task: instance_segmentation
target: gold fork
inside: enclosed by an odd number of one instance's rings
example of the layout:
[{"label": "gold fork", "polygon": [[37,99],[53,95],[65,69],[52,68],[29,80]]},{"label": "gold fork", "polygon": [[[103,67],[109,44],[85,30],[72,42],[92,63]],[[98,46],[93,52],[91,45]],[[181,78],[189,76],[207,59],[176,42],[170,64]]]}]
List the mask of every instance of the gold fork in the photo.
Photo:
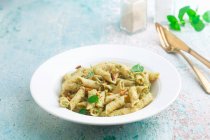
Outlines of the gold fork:
[{"label": "gold fork", "polygon": [[201,85],[206,92],[206,93],[210,94],[210,83],[200,70],[194,65],[193,64],[190,59],[188,59],[186,55],[182,54],[184,53],[180,51],[182,50],[176,49],[168,42],[164,32],[162,28],[159,24],[156,23],[155,26],[156,24],[156,29],[158,33],[161,44],[161,46],[166,52],[171,53],[177,53],[181,55],[188,63],[191,67],[195,73]]}]

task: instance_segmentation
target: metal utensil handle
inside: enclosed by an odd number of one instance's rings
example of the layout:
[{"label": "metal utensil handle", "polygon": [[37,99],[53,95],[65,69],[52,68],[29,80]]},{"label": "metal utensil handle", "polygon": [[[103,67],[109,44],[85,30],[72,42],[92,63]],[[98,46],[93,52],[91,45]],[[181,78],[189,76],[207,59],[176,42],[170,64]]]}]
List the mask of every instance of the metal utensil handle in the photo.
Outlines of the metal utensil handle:
[{"label": "metal utensil handle", "polygon": [[210,69],[210,61],[209,61],[205,58],[199,54],[195,51],[191,49],[189,49],[188,53],[195,57],[197,59],[205,65]]},{"label": "metal utensil handle", "polygon": [[180,51],[177,52],[182,56],[183,56],[183,57],[189,64],[195,73],[198,78],[199,81],[201,85],[208,94],[210,94],[210,81],[209,83],[207,79],[202,72],[194,65],[193,64],[191,60],[186,57],[188,56],[185,55]]}]

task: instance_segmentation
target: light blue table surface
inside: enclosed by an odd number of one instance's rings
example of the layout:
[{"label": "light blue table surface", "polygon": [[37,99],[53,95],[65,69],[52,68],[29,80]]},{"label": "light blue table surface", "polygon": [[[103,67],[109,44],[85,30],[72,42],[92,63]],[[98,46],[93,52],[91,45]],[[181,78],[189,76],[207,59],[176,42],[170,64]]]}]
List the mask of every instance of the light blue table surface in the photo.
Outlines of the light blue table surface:
[{"label": "light blue table surface", "polygon": [[[129,36],[119,30],[119,0],[114,1],[102,0],[2,0],[0,3],[0,140],[25,140],[37,140],[41,139],[52,140],[66,139],[73,140],[139,140],[137,139],[148,140],[193,139],[201,138],[202,139],[210,139],[210,96],[205,94],[196,81],[193,74],[188,66],[180,57],[167,55],[164,51],[157,47],[158,41],[154,27],[152,23],[148,25],[147,30],[137,35]],[[82,125],[69,122],[62,120],[47,113],[38,106],[31,97],[29,88],[31,76],[38,66],[50,57],[66,50],[86,45],[99,44],[101,43],[109,43],[135,45],[144,47],[165,57],[175,65],[183,78],[183,87],[179,97],[169,108],[157,115],[140,122],[117,126],[106,126],[106,127]],[[184,33],[176,33],[188,43],[205,56],[209,59],[210,49],[210,28],[208,27],[201,33],[197,33],[190,29]],[[204,71],[209,74],[207,70]],[[199,64],[200,67],[204,68]]]}]

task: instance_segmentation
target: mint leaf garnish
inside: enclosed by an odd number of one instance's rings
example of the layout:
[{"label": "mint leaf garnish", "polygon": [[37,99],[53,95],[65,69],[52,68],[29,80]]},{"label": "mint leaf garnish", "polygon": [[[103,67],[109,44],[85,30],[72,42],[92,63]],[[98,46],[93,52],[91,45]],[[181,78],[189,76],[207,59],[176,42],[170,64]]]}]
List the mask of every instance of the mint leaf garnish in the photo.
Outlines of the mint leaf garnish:
[{"label": "mint leaf garnish", "polygon": [[92,95],[94,96],[90,96],[88,99],[89,104],[90,103],[94,103],[98,102],[98,98],[99,99],[97,95]]},{"label": "mint leaf garnish", "polygon": [[132,73],[133,72],[143,72],[144,71],[144,67],[139,64],[137,64],[135,65],[131,68]]},{"label": "mint leaf garnish", "polygon": [[177,23],[178,21],[175,16],[171,15],[168,15],[167,18],[170,23]]},{"label": "mint leaf garnish", "polygon": [[185,12],[186,14],[189,8],[190,10],[190,6],[186,6],[182,8],[179,10],[179,12],[178,17],[180,21],[180,24],[184,26],[185,24],[185,22],[183,18],[184,18]]},{"label": "mint leaf garnish", "polygon": [[196,15],[198,16],[193,16],[191,20],[191,22],[194,24],[198,24],[196,23],[200,22],[200,15]]},{"label": "mint leaf garnish", "polygon": [[181,29],[179,24],[177,23],[170,23],[169,25],[170,29],[177,31],[180,31]]},{"label": "mint leaf garnish", "polygon": [[202,31],[204,29],[205,25],[202,20],[199,20],[198,23],[194,24],[191,24],[194,28],[196,31]]},{"label": "mint leaf garnish", "polygon": [[87,110],[84,108],[83,108],[79,110],[79,113],[82,114],[87,114]]},{"label": "mint leaf garnish", "polygon": [[181,30],[180,26],[176,17],[172,15],[168,15],[167,18],[170,24],[169,23],[170,29],[174,30],[179,31]]},{"label": "mint leaf garnish", "polygon": [[203,15],[203,20],[208,23],[210,23],[210,10],[208,11],[206,11]]},{"label": "mint leaf garnish", "polygon": [[193,10],[193,9],[189,9],[188,8],[187,13],[189,17],[190,18],[191,18],[195,16],[196,16],[196,11]]},{"label": "mint leaf garnish", "polygon": [[181,30],[181,26],[180,25],[184,26],[186,22],[184,19],[184,15],[187,14],[189,19],[189,22],[193,28],[197,31],[202,31],[205,27],[205,25],[203,21],[208,22],[206,23],[210,23],[210,10],[205,12],[202,17],[198,14],[197,15],[197,10],[199,9],[194,10],[189,7],[191,6],[186,6],[182,8],[179,11],[178,17],[179,21],[177,20],[175,16],[171,15],[168,15],[167,18],[168,22],[169,20],[169,25],[170,29],[174,30],[179,31]]}]

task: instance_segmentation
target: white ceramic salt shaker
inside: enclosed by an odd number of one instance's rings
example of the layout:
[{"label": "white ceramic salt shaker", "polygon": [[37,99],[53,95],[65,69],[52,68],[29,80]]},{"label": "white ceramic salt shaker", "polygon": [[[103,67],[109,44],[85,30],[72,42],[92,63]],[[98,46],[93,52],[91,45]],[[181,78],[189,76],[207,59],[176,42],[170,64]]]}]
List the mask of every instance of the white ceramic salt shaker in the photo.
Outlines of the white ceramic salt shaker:
[{"label": "white ceramic salt shaker", "polygon": [[121,15],[120,28],[125,31],[132,34],[142,30],[146,28],[147,22],[147,0],[122,0],[121,3]]}]

